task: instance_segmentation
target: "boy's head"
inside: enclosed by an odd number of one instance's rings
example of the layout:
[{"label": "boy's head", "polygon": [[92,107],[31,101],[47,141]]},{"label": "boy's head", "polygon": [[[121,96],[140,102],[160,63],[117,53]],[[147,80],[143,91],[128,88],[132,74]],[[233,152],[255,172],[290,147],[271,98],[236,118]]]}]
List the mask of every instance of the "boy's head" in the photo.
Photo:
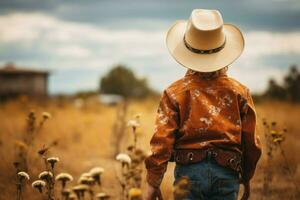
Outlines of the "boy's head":
[{"label": "boy's head", "polygon": [[199,72],[215,72],[229,65],[241,55],[244,47],[244,41],[243,36],[239,29],[235,26],[230,24],[224,24],[222,17],[219,11],[215,10],[196,9],[192,11],[189,20],[185,20],[177,21],[168,31],[166,39],[167,46],[171,54],[178,63],[189,69]]}]

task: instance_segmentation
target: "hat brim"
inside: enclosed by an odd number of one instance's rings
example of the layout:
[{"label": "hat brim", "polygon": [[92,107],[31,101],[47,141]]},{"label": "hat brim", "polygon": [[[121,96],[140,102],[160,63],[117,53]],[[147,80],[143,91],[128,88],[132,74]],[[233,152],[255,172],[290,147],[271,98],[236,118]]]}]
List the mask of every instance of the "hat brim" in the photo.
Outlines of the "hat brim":
[{"label": "hat brim", "polygon": [[176,61],[180,64],[185,67],[196,71],[205,72],[210,72],[218,70],[229,65],[233,62],[240,56],[243,51],[244,47],[244,39],[242,34],[240,30],[235,26],[231,24],[224,24],[223,29],[226,36],[226,43],[223,49],[218,52],[209,54],[201,54],[195,53],[189,50],[185,45],[183,40],[186,29],[187,21],[181,21],[177,21],[169,30],[166,37],[166,44],[168,49],[170,53]]}]

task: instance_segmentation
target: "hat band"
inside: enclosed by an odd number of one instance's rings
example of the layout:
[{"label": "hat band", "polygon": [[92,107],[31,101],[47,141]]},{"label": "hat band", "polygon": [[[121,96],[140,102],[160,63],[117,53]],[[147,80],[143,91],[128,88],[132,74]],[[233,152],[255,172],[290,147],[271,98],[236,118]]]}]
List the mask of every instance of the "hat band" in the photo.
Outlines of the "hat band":
[{"label": "hat band", "polygon": [[224,42],[220,47],[218,47],[213,49],[203,50],[194,48],[188,44],[185,38],[185,34],[183,40],[185,45],[191,52],[199,54],[210,54],[215,53],[220,51],[225,47],[226,41],[226,36]]}]

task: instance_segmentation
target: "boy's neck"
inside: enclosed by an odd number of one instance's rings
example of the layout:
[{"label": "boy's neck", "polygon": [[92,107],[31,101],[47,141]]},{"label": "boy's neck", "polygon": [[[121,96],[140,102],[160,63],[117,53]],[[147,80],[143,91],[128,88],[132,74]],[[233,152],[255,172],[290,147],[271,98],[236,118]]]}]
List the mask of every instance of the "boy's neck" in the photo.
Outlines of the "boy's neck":
[{"label": "boy's neck", "polygon": [[201,79],[205,79],[208,80],[217,78],[223,76],[227,76],[227,67],[226,67],[224,68],[223,68],[217,71],[211,72],[199,72],[189,69],[187,70],[186,75],[187,76],[191,75],[195,75],[201,78]]}]

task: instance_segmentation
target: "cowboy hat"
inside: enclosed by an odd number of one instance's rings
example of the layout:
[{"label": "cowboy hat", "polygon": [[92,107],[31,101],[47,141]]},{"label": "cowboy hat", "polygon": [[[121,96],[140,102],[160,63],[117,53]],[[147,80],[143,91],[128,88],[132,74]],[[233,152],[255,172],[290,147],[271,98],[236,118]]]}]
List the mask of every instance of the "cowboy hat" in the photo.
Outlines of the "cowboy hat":
[{"label": "cowboy hat", "polygon": [[231,24],[223,24],[223,20],[219,11],[215,10],[197,9],[192,11],[190,18],[187,21],[183,20],[177,21],[169,30],[166,37],[167,48],[176,61],[183,66],[190,69],[201,72],[210,72],[215,71],[227,66],[237,59],[241,54],[244,48],[244,39],[240,30],[235,26]]}]

